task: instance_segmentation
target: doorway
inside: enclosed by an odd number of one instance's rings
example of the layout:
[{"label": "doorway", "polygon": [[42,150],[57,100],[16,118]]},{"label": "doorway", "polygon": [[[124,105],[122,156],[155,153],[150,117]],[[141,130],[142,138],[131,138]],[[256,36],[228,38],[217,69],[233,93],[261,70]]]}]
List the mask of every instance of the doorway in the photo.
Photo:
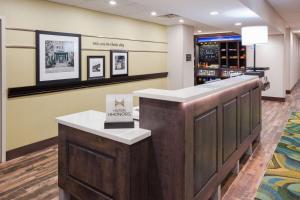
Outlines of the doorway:
[{"label": "doorway", "polygon": [[4,30],[5,32],[4,18],[0,16],[0,92],[1,96],[0,101],[0,147],[0,162],[5,162],[6,158],[6,100],[7,97],[6,92],[6,79],[5,60],[5,47]]}]

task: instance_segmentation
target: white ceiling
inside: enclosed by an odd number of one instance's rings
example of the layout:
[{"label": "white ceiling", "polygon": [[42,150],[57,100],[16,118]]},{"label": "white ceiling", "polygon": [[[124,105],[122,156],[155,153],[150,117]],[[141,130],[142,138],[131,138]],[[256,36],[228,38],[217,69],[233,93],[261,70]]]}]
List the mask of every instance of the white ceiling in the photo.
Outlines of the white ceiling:
[{"label": "white ceiling", "polygon": [[[195,27],[195,32],[201,30],[205,33],[230,31],[240,33],[240,27],[233,25],[237,22],[241,22],[243,26],[250,25],[267,25],[265,21],[238,0],[117,0],[117,5],[113,6],[109,5],[109,0],[48,0],[50,1],[74,6],[113,14],[152,22],[165,25],[172,25],[179,24],[178,20],[182,17],[185,21],[185,24],[191,25]],[[268,0],[278,13],[289,23],[291,27],[300,29],[300,4],[300,0]],[[181,16],[180,18],[167,19],[159,17],[161,15],[165,15],[167,14],[175,14]],[[218,11],[220,15],[212,16],[209,14],[212,11]],[[158,17],[153,17],[150,13],[155,10],[158,14]],[[269,23],[270,29],[270,33],[279,33],[273,30]]]},{"label": "white ceiling", "polygon": [[[164,25],[172,25],[179,24],[178,20],[182,18],[185,22],[183,23],[196,27],[197,31],[199,28],[205,32],[220,32],[225,30],[207,25],[197,21],[190,19],[182,17],[169,19],[168,18],[158,17],[162,15],[170,14],[171,13],[162,9],[155,9],[155,7],[150,6],[129,0],[116,0],[118,5],[112,6],[109,4],[109,0],[47,0],[49,1],[64,4],[70,5],[97,11],[123,16],[141,20],[152,22]],[[157,12],[157,17],[150,16],[152,11]]]},{"label": "white ceiling", "polygon": [[[240,27],[233,26],[237,22],[241,22],[245,25],[261,25],[265,24],[263,20],[253,12],[245,6],[238,0],[176,0],[131,0],[131,1],[156,8],[160,8],[168,12],[172,12],[193,20],[198,21],[202,23],[208,24],[214,27],[219,27],[223,30],[238,32],[240,31]],[[218,11],[220,14],[216,16],[211,16],[209,13],[212,11]]]},{"label": "white ceiling", "polygon": [[296,30],[300,30],[300,0],[268,0],[269,2],[274,8],[277,12],[289,25],[292,29]]}]

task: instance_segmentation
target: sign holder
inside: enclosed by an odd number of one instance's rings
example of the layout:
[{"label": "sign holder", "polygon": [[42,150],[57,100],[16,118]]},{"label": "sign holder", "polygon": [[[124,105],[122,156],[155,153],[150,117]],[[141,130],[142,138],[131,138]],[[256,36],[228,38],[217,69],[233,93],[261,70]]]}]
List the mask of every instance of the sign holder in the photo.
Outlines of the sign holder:
[{"label": "sign holder", "polygon": [[134,128],[134,121],[130,122],[104,122],[104,128],[107,129],[114,129],[129,128]]},{"label": "sign holder", "polygon": [[107,95],[106,98],[106,120],[104,123],[104,128],[107,129],[113,129],[130,128],[134,128],[134,123],[132,111],[132,95],[120,94],[118,95]]}]

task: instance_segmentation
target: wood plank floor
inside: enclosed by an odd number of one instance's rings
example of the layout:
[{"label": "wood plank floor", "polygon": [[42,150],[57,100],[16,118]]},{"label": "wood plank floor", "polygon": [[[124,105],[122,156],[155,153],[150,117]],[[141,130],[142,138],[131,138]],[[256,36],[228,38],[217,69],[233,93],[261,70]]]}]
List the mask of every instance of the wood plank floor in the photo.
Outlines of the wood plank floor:
[{"label": "wood plank floor", "polygon": [[3,200],[54,200],[54,199],[58,200],[57,172],[57,168],[58,150],[57,146],[53,146],[53,147],[31,154],[12,160],[6,163],[0,165],[0,199]]},{"label": "wood plank floor", "polygon": [[[267,164],[273,153],[278,142],[284,126],[289,116],[292,111],[300,111],[300,84],[298,84],[290,96],[289,94],[285,103],[274,102],[270,101],[263,101],[263,127],[261,139],[261,142],[256,149],[252,157],[245,164],[237,177],[231,177],[230,180],[231,184],[224,195],[222,200],[250,200],[254,198],[255,194],[265,170]],[[57,146],[53,146],[53,147],[31,154],[16,159],[0,165],[0,200],[53,200],[58,199],[57,174]]]},{"label": "wood plank floor", "polygon": [[249,200],[254,199],[257,188],[258,189],[260,182],[263,177],[268,162],[271,158],[274,151],[278,143],[284,127],[288,120],[290,116],[291,112],[300,111],[300,84],[298,83],[291,95],[287,95],[286,102],[282,103],[278,102],[267,101],[263,101],[262,114],[263,118],[262,120],[263,126],[261,134],[261,142],[257,147],[253,155],[243,167],[240,173],[235,179],[223,197],[223,200]]}]

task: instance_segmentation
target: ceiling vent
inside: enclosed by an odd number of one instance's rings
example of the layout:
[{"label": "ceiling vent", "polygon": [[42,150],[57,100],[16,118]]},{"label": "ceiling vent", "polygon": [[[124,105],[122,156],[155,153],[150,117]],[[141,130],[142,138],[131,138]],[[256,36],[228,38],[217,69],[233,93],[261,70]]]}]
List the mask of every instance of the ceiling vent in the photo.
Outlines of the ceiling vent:
[{"label": "ceiling vent", "polygon": [[159,16],[161,18],[168,18],[169,19],[178,18],[181,16],[174,14],[168,14]]}]

